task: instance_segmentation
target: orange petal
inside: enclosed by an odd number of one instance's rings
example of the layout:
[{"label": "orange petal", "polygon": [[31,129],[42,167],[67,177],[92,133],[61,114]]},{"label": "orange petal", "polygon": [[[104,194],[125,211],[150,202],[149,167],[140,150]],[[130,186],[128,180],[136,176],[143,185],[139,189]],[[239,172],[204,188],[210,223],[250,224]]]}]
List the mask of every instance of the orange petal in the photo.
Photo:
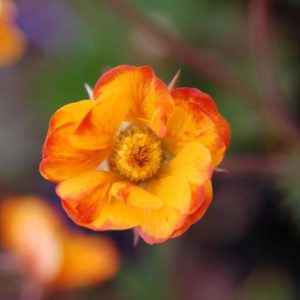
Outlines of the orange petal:
[{"label": "orange petal", "polygon": [[162,200],[156,196],[139,187],[136,185],[126,182],[120,182],[120,181],[113,184],[110,193],[112,196],[121,200],[131,206],[143,209],[156,209],[160,208],[163,204]]},{"label": "orange petal", "polygon": [[202,144],[198,142],[190,142],[184,146],[174,158],[167,164],[163,167],[160,173],[160,177],[168,176],[173,175],[181,175],[191,184],[201,185],[205,182],[211,177],[212,173],[211,157],[210,153],[206,147]]},{"label": "orange petal", "polygon": [[209,151],[205,146],[197,142],[192,142],[185,145],[175,158],[170,161],[167,165],[163,167],[158,176],[158,179],[149,183],[147,190],[158,197],[163,201],[163,206],[159,209],[151,211],[146,213],[142,224],[138,227],[137,231],[144,240],[150,244],[163,242],[171,237],[174,231],[182,226],[192,207],[197,207],[194,199],[192,198],[190,184],[200,186],[209,180],[212,174],[211,157]]},{"label": "orange petal", "polygon": [[28,276],[41,284],[46,284],[52,281],[58,274],[61,264],[62,259],[61,254],[61,235],[65,230],[56,215],[46,203],[46,201],[35,196],[23,196],[21,197],[10,197],[1,202],[0,213],[0,230],[2,246],[16,256],[24,271]]},{"label": "orange petal", "polygon": [[113,96],[112,94],[110,99],[105,99],[99,102],[91,101],[95,103],[95,105],[88,113],[79,125],[77,129],[71,137],[71,141],[72,145],[78,148],[83,149],[92,150],[110,147],[113,142],[114,136],[117,129],[119,128],[120,124],[125,118],[130,106],[128,101],[120,101],[120,97]]},{"label": "orange petal", "polygon": [[172,237],[177,237],[181,235],[192,225],[200,220],[203,216],[210,205],[212,200],[213,193],[212,188],[211,181],[210,181],[204,185],[206,186],[201,186],[196,190],[194,190],[193,195],[193,199],[194,203],[201,203],[199,207],[195,211],[195,207],[191,207],[190,213],[187,217],[183,225],[176,229],[173,234]]},{"label": "orange petal", "polygon": [[174,104],[167,87],[161,80],[157,78],[151,68],[145,66],[143,67],[138,67],[123,65],[114,68],[105,73],[98,81],[94,89],[94,98],[98,101],[105,101],[108,99],[116,99],[116,106],[117,108],[125,102],[129,104],[130,109],[126,117],[126,119],[135,124],[143,124],[148,123],[150,127],[160,138],[166,134],[168,120],[173,112]]},{"label": "orange petal", "polygon": [[97,230],[104,230],[125,229],[132,228],[139,224],[142,217],[143,210],[138,209],[127,204],[121,199],[113,197],[109,194],[110,187],[117,178],[112,172],[91,171],[79,175],[63,182],[58,185],[57,190],[58,195],[62,198],[63,207],[74,222],[82,226]]},{"label": "orange petal", "polygon": [[1,202],[0,217],[0,229],[2,245],[13,254],[15,255],[20,263],[22,268],[33,281],[48,288],[62,289],[80,287],[102,282],[109,279],[117,273],[120,263],[119,253],[112,242],[109,238],[90,236],[81,233],[69,232],[61,222],[55,213],[45,200],[34,196],[24,196],[22,197],[10,197]]},{"label": "orange petal", "polygon": [[161,243],[170,238],[175,230],[182,225],[189,211],[191,199],[191,194],[189,186],[187,182],[183,176],[171,176],[161,179],[152,181],[146,189],[164,201],[164,206],[157,210],[149,211],[146,212],[142,223],[137,229],[138,234],[149,244]]},{"label": "orange petal", "polygon": [[22,33],[14,24],[9,21],[7,21],[0,19],[0,67],[3,67],[11,65],[15,63],[20,59],[23,54],[25,50],[26,44],[25,39]]},{"label": "orange petal", "polygon": [[0,18],[1,20],[10,21],[14,19],[16,14],[16,5],[11,1],[13,0],[1,0],[0,3]]},{"label": "orange petal", "polygon": [[76,224],[83,225],[90,224],[96,217],[101,207],[106,200],[112,183],[115,179],[115,177],[111,172],[95,171],[89,171],[73,177],[58,184],[56,188],[57,193],[63,201],[64,207],[69,215]]},{"label": "orange petal", "polygon": [[78,123],[82,121],[85,116],[91,109],[95,104],[95,102],[90,100],[81,100],[83,101],[79,101],[68,104],[62,107],[55,112],[51,118],[49,125],[48,135],[53,131],[63,125],[70,123]]},{"label": "orange petal", "polygon": [[40,167],[40,172],[45,179],[56,182],[62,181],[90,169],[95,169],[100,164],[102,160],[106,158],[109,150],[106,149],[93,151],[89,150],[80,150],[71,146],[69,140],[70,136],[74,130],[74,123],[70,123],[59,127],[47,136],[43,149],[43,158]]},{"label": "orange petal", "polygon": [[178,153],[186,143],[193,141],[198,141],[207,146],[211,153],[214,166],[218,165],[222,160],[230,140],[230,128],[228,123],[219,113],[214,102],[210,97],[210,96],[196,89],[188,88],[177,88],[172,93],[175,103],[175,110],[168,124],[168,133],[164,140],[165,147],[174,155]]},{"label": "orange petal", "polygon": [[120,265],[120,258],[116,247],[110,239],[104,237],[83,235],[84,234],[76,234],[71,232],[70,235],[66,235],[63,241],[63,263],[60,271],[55,280],[51,285],[52,288],[61,289],[66,289],[83,287],[109,280],[118,272]]},{"label": "orange petal", "polygon": [[110,150],[85,151],[74,148],[70,143],[70,137],[74,131],[77,125],[94,105],[94,101],[86,100],[73,103],[64,106],[55,112],[50,121],[47,137],[43,147],[43,158],[40,167],[40,171],[43,177],[49,180],[56,182],[64,180],[92,168],[96,168],[107,155]]}]

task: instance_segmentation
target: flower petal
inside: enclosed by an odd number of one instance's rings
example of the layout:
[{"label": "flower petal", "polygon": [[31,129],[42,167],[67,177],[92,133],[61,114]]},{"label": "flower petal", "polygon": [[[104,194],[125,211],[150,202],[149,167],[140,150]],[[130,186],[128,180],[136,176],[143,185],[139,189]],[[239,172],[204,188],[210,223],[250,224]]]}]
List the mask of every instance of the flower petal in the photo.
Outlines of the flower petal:
[{"label": "flower petal", "polygon": [[84,225],[91,223],[95,219],[100,208],[102,206],[108,195],[109,190],[113,181],[116,179],[112,172],[94,171],[89,171],[73,177],[58,184],[56,188],[56,191],[64,203],[64,207],[75,223]]},{"label": "flower petal", "polygon": [[111,197],[111,199],[107,199],[101,208],[101,210],[94,221],[90,224],[89,228],[96,230],[121,230],[134,228],[140,224],[144,218],[144,214],[145,210],[137,208],[133,206],[127,204],[122,200],[117,198]]},{"label": "flower petal", "polygon": [[35,196],[28,195],[19,197],[9,197],[5,199],[1,199],[0,216],[0,224],[1,244],[17,257],[21,267],[29,278],[42,285],[47,284],[55,279],[59,271],[62,262],[61,249],[61,236],[66,232],[57,216],[45,199],[42,199]]},{"label": "flower petal", "polygon": [[57,182],[65,180],[92,168],[96,168],[107,156],[109,150],[106,149],[93,151],[89,150],[80,150],[75,148],[70,145],[69,138],[74,130],[74,123],[70,123],[61,126],[50,133],[46,139],[43,149],[43,158],[40,167],[40,172],[43,177],[51,181]]},{"label": "flower petal", "polygon": [[206,147],[202,144],[198,142],[191,142],[183,146],[183,147],[180,151],[169,163],[165,165],[161,171],[160,176],[161,177],[173,175],[180,175],[184,177],[189,183],[193,184],[200,185],[207,181],[211,177],[212,173],[211,157],[210,153]]},{"label": "flower petal", "polygon": [[66,211],[72,220],[79,225],[90,228],[94,230],[116,230],[132,228],[139,224],[143,216],[143,210],[138,209],[127,204],[123,200],[111,196],[109,193],[111,186],[118,178],[111,172],[91,171],[79,175],[63,182],[57,186],[57,193],[62,199],[63,206]]},{"label": "flower petal", "polygon": [[83,100],[75,102],[66,105],[62,107],[55,112],[51,118],[49,125],[48,135],[53,131],[61,126],[69,123],[73,123],[80,122],[85,116],[88,112],[95,104],[95,102],[88,100]]},{"label": "flower petal", "polygon": [[0,19],[7,22],[11,21],[15,18],[17,11],[16,5],[11,1],[13,0],[1,0],[0,5]]},{"label": "flower petal", "polygon": [[3,67],[11,65],[18,61],[24,53],[26,45],[25,39],[22,33],[12,22],[0,19],[0,39],[1,43],[0,50],[0,67]]},{"label": "flower petal", "polygon": [[192,208],[183,225],[176,229],[173,234],[172,237],[173,238],[177,237],[181,235],[187,230],[188,230],[190,226],[199,221],[205,213],[211,203],[213,194],[211,181],[210,181],[205,184],[205,186],[201,186],[193,193],[194,203],[196,202],[201,203],[198,209],[194,210],[194,208]]},{"label": "flower petal", "polygon": [[191,184],[201,186],[210,179],[212,172],[211,157],[207,148],[199,142],[192,142],[185,145],[175,158],[161,169],[158,179],[151,181],[147,187],[147,190],[161,199],[164,204],[160,209],[146,212],[143,222],[136,230],[142,238],[150,244],[163,242],[171,237],[175,230],[183,225],[192,207],[198,207],[191,195]]},{"label": "flower petal", "polygon": [[106,148],[111,146],[116,130],[119,128],[120,124],[125,117],[130,107],[130,103],[127,101],[122,101],[121,95],[117,93],[111,93],[111,97],[108,99],[104,99],[99,102],[92,101],[95,105],[86,115],[70,139],[73,146],[80,149],[93,150]]},{"label": "flower petal", "polygon": [[210,96],[196,89],[190,88],[177,88],[172,93],[175,103],[175,110],[168,124],[168,133],[164,140],[165,146],[173,155],[177,154],[187,142],[198,141],[207,146],[211,153],[214,166],[218,165],[222,161],[225,151],[228,146],[230,139],[230,128],[228,123],[219,113],[214,102]]},{"label": "flower petal", "polygon": [[164,206],[157,210],[146,212],[143,222],[137,229],[138,233],[148,244],[161,243],[169,239],[175,230],[182,225],[189,211],[191,199],[191,194],[189,186],[184,177],[180,176],[170,176],[158,180],[152,181],[146,189],[164,201]]},{"label": "flower petal", "polygon": [[117,99],[118,103],[116,107],[119,107],[120,103],[128,102],[130,106],[126,119],[135,124],[143,124],[147,123],[156,134],[161,137],[165,135],[167,127],[166,127],[168,120],[173,112],[174,106],[173,100],[166,85],[159,79],[155,75],[151,68],[145,66],[141,67],[123,65],[114,68],[105,73],[98,81],[94,89],[94,98],[98,101],[104,101],[108,99]]},{"label": "flower petal", "polygon": [[40,172],[44,178],[56,182],[64,180],[78,174],[91,168],[96,168],[105,157],[106,157],[109,150],[86,151],[78,150],[70,145],[70,137],[76,128],[77,124],[82,120],[87,113],[95,104],[93,101],[87,100],[82,100],[64,106],[55,112],[50,121],[48,132],[43,148],[43,158],[40,167]]},{"label": "flower petal", "polygon": [[109,193],[114,197],[124,201],[126,203],[131,206],[143,209],[158,209],[163,205],[163,201],[158,197],[150,193],[136,185],[132,184],[128,182],[122,182],[120,181],[113,184]]},{"label": "flower petal", "polygon": [[66,289],[83,287],[102,282],[112,278],[116,274],[119,269],[120,263],[120,257],[115,245],[108,238],[97,236],[90,236],[72,232],[71,234],[65,237],[63,245],[63,254],[64,262],[60,271],[55,280],[51,285],[51,288],[58,289]]}]

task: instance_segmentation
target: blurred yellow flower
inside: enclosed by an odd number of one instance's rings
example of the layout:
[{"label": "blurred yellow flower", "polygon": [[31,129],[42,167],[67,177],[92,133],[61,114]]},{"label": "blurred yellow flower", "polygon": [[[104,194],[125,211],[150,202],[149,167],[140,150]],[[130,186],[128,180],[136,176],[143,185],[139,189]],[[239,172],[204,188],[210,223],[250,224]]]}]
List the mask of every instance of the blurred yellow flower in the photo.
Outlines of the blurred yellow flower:
[{"label": "blurred yellow flower", "polygon": [[18,61],[23,54],[25,50],[25,46],[26,44],[25,39],[22,33],[15,24],[14,20],[16,8],[11,0],[0,0],[0,67],[3,67],[11,65]]},{"label": "blurred yellow flower", "polygon": [[17,260],[23,271],[31,280],[45,288],[63,289],[81,287],[103,282],[113,277],[119,271],[119,254],[115,246],[111,240],[105,237],[96,237],[73,231],[68,230],[45,200],[35,196],[25,196],[21,197],[10,197],[4,200],[0,208],[0,218],[1,242],[4,247],[16,256]]},{"label": "blurred yellow flower", "polygon": [[43,157],[40,167],[41,174],[47,179],[58,183],[56,191],[61,198],[64,207],[69,215],[77,224],[97,230],[116,230],[134,228],[141,237],[150,244],[163,242],[182,233],[203,216],[212,199],[211,177],[213,168],[221,162],[230,140],[230,128],[227,122],[220,114],[210,96],[196,89],[190,88],[177,88],[170,92],[167,87],[154,73],[150,67],[138,67],[123,65],[110,70],[99,79],[93,91],[93,99],[76,102],[60,108],[52,117],[43,150]]}]

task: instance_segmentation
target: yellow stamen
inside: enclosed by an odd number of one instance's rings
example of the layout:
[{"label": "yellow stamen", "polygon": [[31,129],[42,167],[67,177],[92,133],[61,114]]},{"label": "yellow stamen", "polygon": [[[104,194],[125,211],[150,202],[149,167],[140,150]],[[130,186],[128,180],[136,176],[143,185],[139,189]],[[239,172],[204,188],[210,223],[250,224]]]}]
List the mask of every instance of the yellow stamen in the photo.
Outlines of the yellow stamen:
[{"label": "yellow stamen", "polygon": [[120,175],[131,181],[137,182],[141,182],[154,176],[160,168],[163,154],[160,139],[148,128],[144,127],[130,126],[125,131],[121,132],[117,138],[113,149],[113,153],[111,159],[111,165]]}]

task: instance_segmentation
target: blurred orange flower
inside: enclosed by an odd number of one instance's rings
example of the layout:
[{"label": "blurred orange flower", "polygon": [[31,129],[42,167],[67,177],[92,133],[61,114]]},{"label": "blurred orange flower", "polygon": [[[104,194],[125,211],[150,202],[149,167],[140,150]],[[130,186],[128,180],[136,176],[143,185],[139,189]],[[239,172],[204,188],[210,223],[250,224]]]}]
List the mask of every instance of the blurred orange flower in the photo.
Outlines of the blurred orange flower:
[{"label": "blurred orange flower", "polygon": [[25,50],[25,40],[23,35],[21,31],[17,27],[14,22],[15,13],[16,9],[15,6],[11,0],[0,0],[0,67],[8,66],[15,63],[23,54]]},{"label": "blurred orange flower", "polygon": [[91,285],[110,279],[116,274],[119,268],[119,254],[115,246],[110,239],[103,237],[95,237],[77,232],[70,232],[63,224],[49,205],[44,200],[34,196],[25,196],[21,197],[11,197],[6,199],[1,204],[0,219],[2,243],[5,248],[15,255],[23,271],[32,281],[37,283],[46,288],[51,288],[62,289],[80,287]]},{"label": "blurred orange flower", "polygon": [[43,157],[40,167],[40,172],[46,179],[58,183],[56,191],[61,198],[65,210],[77,224],[96,230],[116,230],[134,228],[141,237],[150,244],[163,242],[182,233],[203,216],[212,199],[211,177],[213,168],[221,162],[230,140],[230,128],[227,122],[219,113],[213,100],[206,94],[197,89],[187,88],[178,88],[170,92],[168,88],[154,73],[149,67],[136,67],[124,65],[113,68],[104,74],[97,83],[93,91],[93,99],[72,103],[59,109],[52,117],[43,150]]}]

